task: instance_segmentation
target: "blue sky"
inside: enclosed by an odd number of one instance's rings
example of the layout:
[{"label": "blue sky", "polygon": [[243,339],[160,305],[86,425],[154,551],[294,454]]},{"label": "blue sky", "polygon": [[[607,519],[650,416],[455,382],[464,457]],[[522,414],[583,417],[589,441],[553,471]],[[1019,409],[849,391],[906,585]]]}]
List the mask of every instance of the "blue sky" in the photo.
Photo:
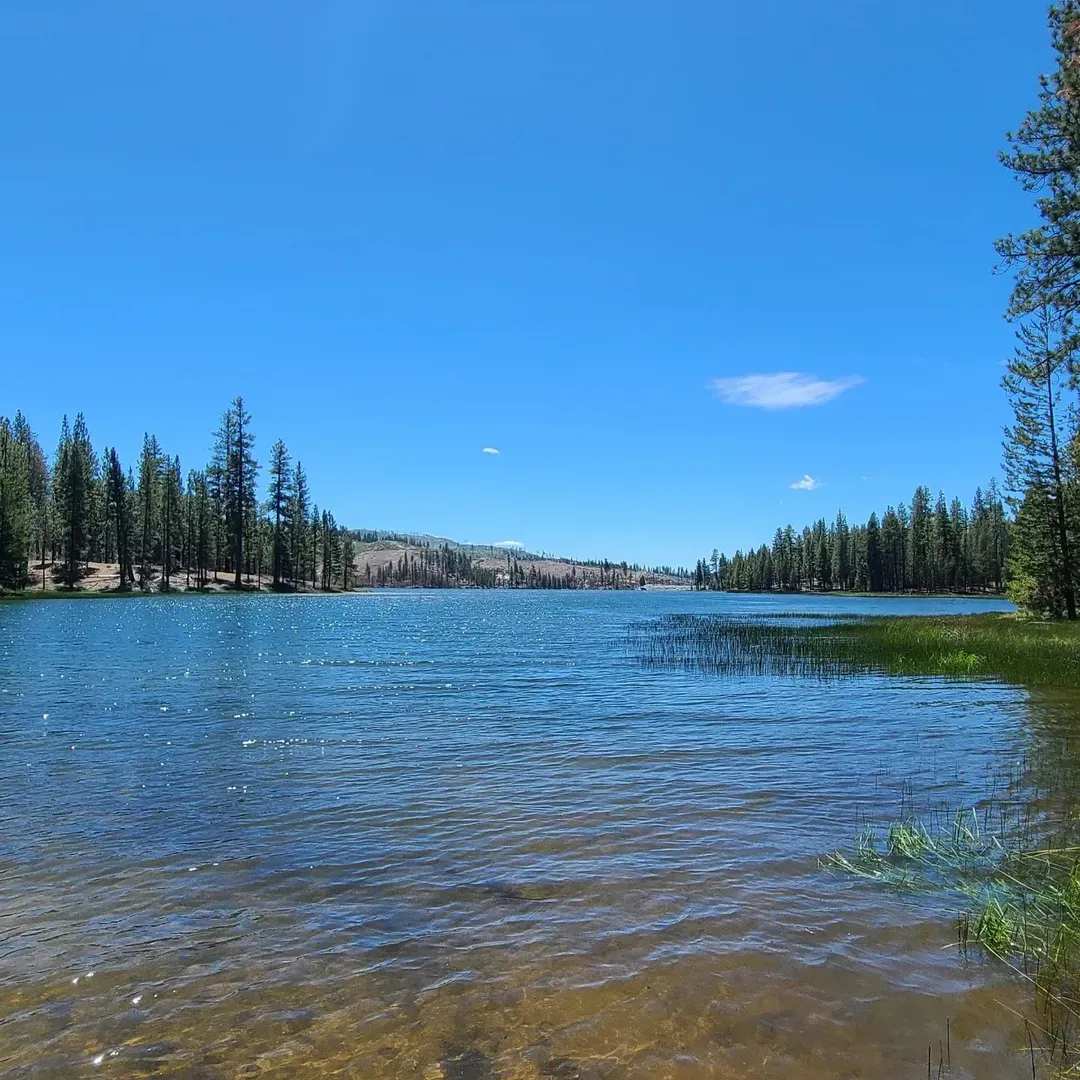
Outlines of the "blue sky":
[{"label": "blue sky", "polygon": [[23,408],[51,453],[63,413],[86,412],[92,436],[132,460],[147,428],[188,468],[204,463],[218,414],[236,392],[248,398],[263,456],[278,435],[307,466],[317,499],[348,524],[430,532],[475,541],[521,540],[534,549],[670,563],[770,539],[775,526],[845,511],[857,520],[925,483],[965,497],[997,471],[1007,406],[998,384],[1013,333],[1001,317],[1009,281],[993,275],[993,238],[1032,220],[1029,202],[994,157],[1035,97],[1037,74],[1049,65],[1044,3],[1033,0],[689,2],[477,2],[43,3],[7,0],[0,15],[0,315],[1,413]]}]

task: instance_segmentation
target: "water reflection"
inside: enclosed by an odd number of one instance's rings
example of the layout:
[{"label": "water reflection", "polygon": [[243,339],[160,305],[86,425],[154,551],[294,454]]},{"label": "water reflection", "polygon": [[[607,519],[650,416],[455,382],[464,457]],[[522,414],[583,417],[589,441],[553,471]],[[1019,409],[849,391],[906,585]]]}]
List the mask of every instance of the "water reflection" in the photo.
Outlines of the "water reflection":
[{"label": "water reflection", "polygon": [[635,666],[613,643],[640,616],[713,607],[727,598],[675,595],[407,594],[339,598],[184,598],[0,606],[0,996],[0,1068],[12,1075],[482,1077],[897,1076],[921,1067],[952,1016],[952,1076],[1025,1076],[1021,990],[992,969],[941,950],[955,935],[947,914],[918,899],[866,889],[822,870],[819,857],[849,840],[860,814],[891,811],[902,794],[929,803],[978,799],[1029,738],[1026,695],[1007,687],[862,678],[830,689],[782,679],[715,681]]}]

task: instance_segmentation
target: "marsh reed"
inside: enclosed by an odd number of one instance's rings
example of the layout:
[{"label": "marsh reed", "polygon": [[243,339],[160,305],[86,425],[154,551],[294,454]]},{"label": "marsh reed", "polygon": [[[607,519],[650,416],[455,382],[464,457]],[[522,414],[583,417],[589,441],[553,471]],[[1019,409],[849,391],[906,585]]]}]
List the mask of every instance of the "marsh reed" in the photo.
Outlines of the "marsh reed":
[{"label": "marsh reed", "polygon": [[1008,615],[932,616],[766,616],[744,617],[674,614],[629,628],[629,645],[640,661],[648,666],[675,667],[722,675],[759,675],[826,679],[876,673],[882,674],[1004,681],[1031,686],[1080,687],[1080,625],[1027,621]]}]

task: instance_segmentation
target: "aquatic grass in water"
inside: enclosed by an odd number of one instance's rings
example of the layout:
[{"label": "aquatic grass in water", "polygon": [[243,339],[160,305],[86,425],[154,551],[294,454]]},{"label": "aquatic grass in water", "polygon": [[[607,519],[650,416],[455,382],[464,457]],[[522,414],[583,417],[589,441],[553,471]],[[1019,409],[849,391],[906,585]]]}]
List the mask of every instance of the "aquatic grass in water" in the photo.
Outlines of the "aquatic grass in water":
[{"label": "aquatic grass in water", "polygon": [[[911,817],[890,824],[880,842],[875,827],[862,828],[850,853],[835,852],[821,861],[826,868],[898,889],[951,893],[964,907],[957,924],[958,945],[963,949],[980,948],[1032,984],[1041,1020],[1037,1028],[1044,1053],[1061,1064],[1077,1066],[1076,1032],[1080,1014],[1080,847],[1072,843],[1054,849],[1038,845],[1038,837],[1047,831],[1048,823],[1020,813],[998,812],[997,820],[1007,824],[1000,833],[986,831],[975,808],[956,812],[951,823],[928,824]],[[990,808],[983,809],[982,822],[993,818]]]},{"label": "aquatic grass in water", "polygon": [[672,666],[725,675],[759,675],[828,678],[872,673],[1002,680],[1030,686],[1080,687],[1080,625],[1038,623],[1004,615],[806,618],[703,616],[676,614],[630,628],[630,645],[645,665]]},{"label": "aquatic grass in water", "polygon": [[[879,843],[877,829],[868,825],[858,835],[852,853],[835,852],[823,860],[824,866],[891,885],[930,890],[955,887],[966,894],[982,889],[990,878],[1001,868],[1006,852],[999,835],[984,832],[975,809],[957,812],[950,823],[929,826],[919,819],[909,818],[891,823],[885,832],[883,842]],[[1009,823],[1015,835],[1021,826],[1019,816]]]},{"label": "aquatic grass in water", "polygon": [[911,859],[919,857],[931,844],[930,838],[925,829],[918,823],[913,823],[900,822],[893,825],[890,829],[888,839],[888,849],[891,856],[895,858],[906,858]]}]

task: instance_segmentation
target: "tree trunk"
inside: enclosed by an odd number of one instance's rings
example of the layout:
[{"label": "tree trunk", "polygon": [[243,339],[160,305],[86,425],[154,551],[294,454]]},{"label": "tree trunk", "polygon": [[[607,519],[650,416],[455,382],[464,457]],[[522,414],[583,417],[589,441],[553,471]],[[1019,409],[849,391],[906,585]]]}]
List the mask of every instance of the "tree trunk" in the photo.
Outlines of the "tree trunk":
[{"label": "tree trunk", "polygon": [[1051,454],[1055,481],[1056,523],[1061,553],[1063,583],[1063,591],[1066,607],[1066,616],[1068,620],[1075,621],[1077,617],[1076,599],[1073,581],[1071,553],[1065,511],[1065,493],[1062,479],[1054,413],[1052,374],[1048,360],[1046,381],[1048,404],[1048,415],[1051,446]]}]

